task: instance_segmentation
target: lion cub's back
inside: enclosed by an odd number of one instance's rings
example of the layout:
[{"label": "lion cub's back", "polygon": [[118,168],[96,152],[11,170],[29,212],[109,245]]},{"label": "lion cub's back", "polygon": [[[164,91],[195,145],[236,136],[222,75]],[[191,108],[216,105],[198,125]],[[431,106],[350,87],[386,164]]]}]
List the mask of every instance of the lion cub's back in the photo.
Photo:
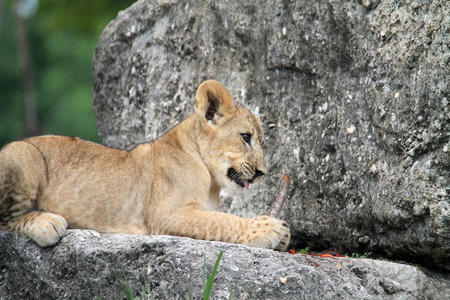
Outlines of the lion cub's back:
[{"label": "lion cub's back", "polygon": [[51,135],[45,135],[26,139],[23,141],[33,144],[42,154],[50,168],[54,167],[54,164],[60,164],[79,165],[85,163],[93,163],[102,162],[102,165],[108,161],[114,164],[118,161],[122,161],[128,157],[129,153],[130,152],[111,148],[92,142],[81,139],[77,137],[70,137]]},{"label": "lion cub's back", "polygon": [[61,190],[66,188],[74,192],[78,184],[86,188],[94,184],[97,189],[102,190],[104,185],[108,185],[116,178],[132,175],[127,173],[136,169],[134,165],[135,161],[130,156],[130,152],[111,148],[75,137],[54,136],[48,135],[23,140],[33,145],[38,149],[44,160],[47,167],[48,184],[47,188],[55,192],[55,189]]},{"label": "lion cub's back", "polygon": [[70,227],[90,228],[102,231],[113,231],[113,224],[120,224],[126,212],[130,212],[130,207],[141,206],[142,194],[146,192],[139,185],[139,168],[129,152],[110,148],[77,138],[57,136],[41,136],[25,140],[34,145],[40,150],[48,168],[48,184],[44,190],[39,205],[43,210],[63,215],[67,220]]}]

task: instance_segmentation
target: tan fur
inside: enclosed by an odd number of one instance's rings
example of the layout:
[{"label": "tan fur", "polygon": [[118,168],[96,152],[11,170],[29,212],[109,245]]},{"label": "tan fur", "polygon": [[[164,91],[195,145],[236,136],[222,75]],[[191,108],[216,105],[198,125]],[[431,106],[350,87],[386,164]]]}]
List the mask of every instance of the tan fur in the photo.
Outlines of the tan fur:
[{"label": "tan fur", "polygon": [[[230,167],[239,172],[239,180],[252,180],[266,172],[266,168],[261,147],[262,131],[260,120],[243,107],[234,105],[230,95],[224,86],[215,81],[206,81],[198,88],[195,105],[195,113],[154,142],[140,145],[130,151],[117,150],[76,138],[53,136],[34,137],[6,145],[0,153],[0,229],[23,233],[42,246],[54,245],[65,233],[66,227],[93,229],[101,232],[147,234],[165,234],[243,244],[251,246],[285,250],[289,242],[290,234],[287,224],[283,221],[265,216],[247,219],[211,210],[218,207],[220,188],[235,190],[243,188],[227,176]],[[241,134],[251,133],[251,143],[246,143]]]}]

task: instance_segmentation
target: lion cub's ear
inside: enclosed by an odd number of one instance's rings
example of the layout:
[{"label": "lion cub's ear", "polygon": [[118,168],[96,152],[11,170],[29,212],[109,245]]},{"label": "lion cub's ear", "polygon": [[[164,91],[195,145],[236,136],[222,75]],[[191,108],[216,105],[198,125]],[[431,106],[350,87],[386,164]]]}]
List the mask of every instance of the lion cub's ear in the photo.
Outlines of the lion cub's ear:
[{"label": "lion cub's ear", "polygon": [[213,125],[216,125],[218,120],[227,115],[232,114],[235,109],[231,96],[225,86],[218,82],[213,80],[209,80],[202,83],[199,87],[197,91],[196,97],[196,101],[194,106],[195,112],[205,119],[205,121]]}]

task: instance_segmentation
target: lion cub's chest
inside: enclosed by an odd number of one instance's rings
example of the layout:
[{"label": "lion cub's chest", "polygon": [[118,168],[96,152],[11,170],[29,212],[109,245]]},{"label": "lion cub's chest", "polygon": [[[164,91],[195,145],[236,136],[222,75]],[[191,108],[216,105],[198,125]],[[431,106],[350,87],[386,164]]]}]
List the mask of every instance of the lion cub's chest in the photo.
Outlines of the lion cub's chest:
[{"label": "lion cub's chest", "polygon": [[203,208],[206,210],[211,211],[217,211],[219,207],[220,201],[220,189],[217,185],[217,187],[212,188],[209,194],[209,196],[203,204]]}]

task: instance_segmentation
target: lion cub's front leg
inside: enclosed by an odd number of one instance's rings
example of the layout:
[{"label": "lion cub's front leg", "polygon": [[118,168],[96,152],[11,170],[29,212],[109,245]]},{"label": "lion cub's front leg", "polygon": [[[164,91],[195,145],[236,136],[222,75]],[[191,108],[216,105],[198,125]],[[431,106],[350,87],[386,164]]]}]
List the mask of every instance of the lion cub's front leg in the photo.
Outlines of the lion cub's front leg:
[{"label": "lion cub's front leg", "polygon": [[250,246],[262,248],[266,248],[284,251],[287,249],[290,239],[290,230],[286,222],[284,221],[266,216],[254,217],[256,218],[247,219],[248,227],[243,236],[243,242],[242,243]]},{"label": "lion cub's front leg", "polygon": [[168,218],[162,227],[162,234],[190,237],[197,239],[211,240],[242,244],[249,246],[279,250],[283,251],[287,249],[290,239],[290,231],[286,222],[266,216],[262,216],[248,219],[241,218],[230,214],[219,212],[212,212],[195,209],[188,209],[182,210],[180,209]]}]

